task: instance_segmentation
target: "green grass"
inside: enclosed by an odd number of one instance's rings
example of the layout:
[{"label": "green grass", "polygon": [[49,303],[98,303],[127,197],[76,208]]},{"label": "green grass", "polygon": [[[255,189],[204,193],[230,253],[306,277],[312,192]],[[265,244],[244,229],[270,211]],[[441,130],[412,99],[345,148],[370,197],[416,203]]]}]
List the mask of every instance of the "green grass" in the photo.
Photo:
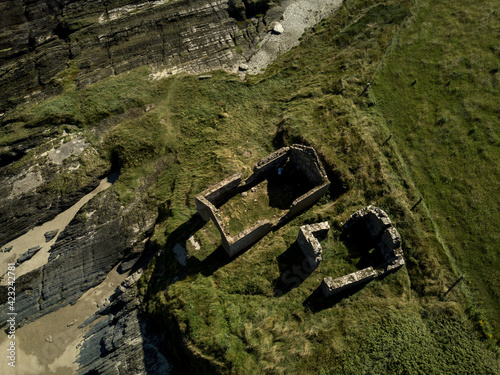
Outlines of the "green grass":
[{"label": "green grass", "polygon": [[435,1],[419,1],[380,69],[373,78],[373,97],[388,123],[389,131],[394,134],[393,142],[401,154],[418,189],[425,198],[422,210],[428,210],[455,264],[457,276],[463,273],[471,283],[467,288],[480,304],[493,328],[496,337],[500,336],[500,281],[498,270],[500,266],[498,247],[500,236],[497,227],[500,222],[500,140],[498,130],[498,99],[500,95],[499,75],[500,57],[497,38],[500,9],[499,3],[484,1],[439,2]]},{"label": "green grass", "polygon": [[[350,1],[332,19],[326,20],[304,38],[301,45],[281,58],[261,76],[250,77],[247,86],[224,75],[189,86],[190,78],[178,78],[170,107],[172,126],[180,131],[183,145],[176,148],[179,163],[173,171],[165,171],[158,182],[166,214],[155,230],[154,243],[167,251],[155,265],[153,273],[166,275],[163,281],[149,289],[149,309],[172,335],[166,334],[167,347],[187,359],[180,364],[193,373],[215,372],[220,373],[464,373],[475,371],[494,374],[498,369],[498,359],[479,338],[466,298],[457,291],[450,294],[447,302],[439,302],[439,296],[454,279],[452,260],[443,252],[432,221],[425,211],[409,211],[419,195],[403,158],[398,158],[384,141],[388,136],[387,125],[372,97],[359,96],[367,82],[372,79],[393,37],[408,13],[410,2],[364,2]],[[332,192],[316,206],[277,231],[268,235],[250,249],[231,261],[225,257],[216,229],[211,223],[205,225],[194,218],[193,196],[220,179],[240,170],[248,171],[258,159],[274,148],[301,141],[315,147],[325,164],[333,183]],[[341,240],[341,224],[351,213],[368,204],[377,204],[389,213],[402,235],[407,266],[382,280],[374,281],[353,295],[319,309],[310,304],[311,296],[324,276],[340,276],[356,270],[359,256],[348,249]],[[300,224],[328,220],[333,228],[325,243],[325,256],[321,266],[309,275],[294,244]],[[176,243],[186,244],[192,234],[201,245],[200,251],[187,246],[189,257],[186,271],[175,264],[168,250]],[[170,280],[184,272],[185,278],[170,285]],[[191,106],[184,104],[183,92],[189,92]],[[231,100],[226,99],[226,91],[231,93]]]},{"label": "green grass", "polygon": [[255,187],[255,191],[250,190],[246,192],[245,196],[239,194],[235,196],[218,209],[231,235],[233,236],[250,227],[260,220],[269,220],[271,221],[284,215],[287,211],[269,205],[270,201],[267,191],[268,181],[263,181]]},{"label": "green grass", "polygon": [[[484,335],[483,308],[493,322],[486,307],[473,305],[464,286],[450,293],[444,303],[438,298],[456,278],[457,269],[481,253],[475,243],[461,248],[461,241],[470,241],[472,232],[449,226],[440,215],[453,207],[467,203],[471,211],[455,210],[452,216],[458,228],[468,228],[468,217],[478,218],[483,195],[490,191],[494,203],[494,178],[483,180],[497,161],[496,144],[484,142],[486,135],[494,137],[492,98],[496,86],[479,85],[487,77],[496,77],[490,63],[476,73],[473,56],[457,51],[470,59],[453,68],[461,78],[438,91],[446,62],[429,53],[424,60],[420,48],[448,48],[448,39],[437,31],[454,29],[426,21],[437,15],[427,9],[427,3],[401,0],[347,0],[337,14],[306,33],[300,46],[282,56],[261,75],[248,77],[247,83],[225,72],[215,72],[209,81],[184,74],[152,82],[145,67],[78,90],[65,80],[66,92],[50,100],[21,108],[10,114],[2,135],[10,140],[32,131],[59,126],[86,132],[105,162],[121,167],[121,174],[113,189],[124,204],[140,198],[160,211],[151,244],[164,252],[153,261],[139,285],[146,317],[165,335],[165,350],[178,359],[176,365],[190,373],[264,374],[465,373],[498,374],[498,352]],[[196,214],[194,197],[209,186],[239,171],[249,177],[256,162],[278,148],[295,143],[305,143],[317,149],[333,187],[316,205],[230,261],[220,246],[220,236],[213,223],[204,223]],[[385,209],[402,235],[406,267],[339,299],[324,303],[313,294],[324,276],[338,277],[356,270],[362,257],[342,241],[341,227],[351,213],[371,203]],[[327,220],[332,229],[324,242],[324,260],[316,270],[309,270],[295,244],[300,225]],[[474,122],[475,130],[463,129],[456,108],[470,108],[469,96],[454,96],[466,91],[479,101],[470,116],[484,120]],[[440,169],[464,171],[466,162],[480,173],[445,181]],[[187,247],[189,255],[186,269],[177,264],[170,250],[178,243]],[[462,3],[440,10],[445,20],[455,17],[469,7]],[[494,264],[494,233],[482,232],[485,248]],[[482,285],[480,271],[468,272],[469,285]],[[240,204],[227,215],[244,225]],[[461,190],[470,188],[479,189],[474,202]],[[423,193],[425,206],[409,210]],[[192,235],[202,247],[197,251],[187,239]],[[485,154],[475,152],[471,142],[479,142]],[[498,301],[493,294],[485,294],[493,307]],[[361,94],[369,81],[373,86],[369,95]],[[473,164],[487,155],[491,164]],[[477,158],[462,157],[462,147]],[[268,214],[260,209],[251,220]],[[419,63],[432,68],[418,71]],[[262,207],[266,206],[265,196],[260,196]],[[384,144],[391,131],[394,139]],[[448,244],[450,252],[443,251],[443,244]]]}]

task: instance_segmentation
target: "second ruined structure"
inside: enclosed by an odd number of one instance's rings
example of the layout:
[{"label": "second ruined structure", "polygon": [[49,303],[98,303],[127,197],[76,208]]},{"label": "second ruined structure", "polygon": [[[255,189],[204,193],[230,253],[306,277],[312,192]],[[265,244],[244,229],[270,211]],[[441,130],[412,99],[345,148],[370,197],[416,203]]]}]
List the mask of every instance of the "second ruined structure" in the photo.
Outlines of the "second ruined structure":
[{"label": "second ruined structure", "polygon": [[375,249],[379,250],[385,261],[384,263],[376,267],[368,267],[347,275],[333,279],[332,277],[327,277],[323,279],[320,289],[325,297],[331,296],[349,289],[355,286],[369,281],[380,276],[396,270],[405,264],[401,244],[401,236],[393,225],[387,214],[379,207],[369,206],[356,212],[348,219],[344,225],[344,231],[355,231],[357,236],[365,236],[372,240],[375,244]]},{"label": "second ruined structure", "polygon": [[[330,182],[316,152],[313,148],[302,145],[293,145],[289,147],[284,147],[276,151],[259,161],[254,168],[253,173],[247,180],[243,181],[240,172],[210,187],[195,197],[198,214],[206,221],[212,220],[221,234],[222,245],[229,256],[233,256],[259,240],[274,228],[284,223],[290,218],[314,204],[317,200],[327,192],[330,186]],[[313,186],[306,192],[294,199],[283,216],[261,220],[249,227],[234,236],[230,235],[228,229],[218,209],[233,196],[247,190],[272,176],[281,174],[284,167],[299,171],[301,176],[307,179],[308,186]]]}]

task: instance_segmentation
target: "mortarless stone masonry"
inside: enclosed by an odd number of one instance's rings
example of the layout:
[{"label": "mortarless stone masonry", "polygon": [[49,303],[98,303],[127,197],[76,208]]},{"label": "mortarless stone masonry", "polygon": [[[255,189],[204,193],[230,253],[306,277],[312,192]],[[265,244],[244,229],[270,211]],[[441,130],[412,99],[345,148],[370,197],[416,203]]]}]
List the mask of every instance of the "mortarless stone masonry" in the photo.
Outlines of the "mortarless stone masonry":
[{"label": "mortarless stone masonry", "polygon": [[314,224],[301,226],[298,233],[297,241],[308,262],[311,267],[316,268],[322,260],[322,249],[319,240],[325,238],[330,228],[328,222],[323,222]]},{"label": "mortarless stone masonry", "polygon": [[361,231],[360,235],[365,234],[377,242],[376,246],[381,252],[385,260],[383,264],[375,268],[369,267],[347,275],[334,279],[331,277],[324,278],[320,287],[324,296],[328,297],[349,289],[362,283],[367,282],[379,276],[395,271],[404,265],[403,253],[401,246],[402,241],[400,235],[390,220],[388,216],[381,208],[370,206],[356,212],[348,219],[344,225],[344,230],[351,230],[356,229]]},{"label": "mortarless stone masonry", "polygon": [[[275,228],[287,220],[315,203],[330,188],[330,182],[314,148],[302,145],[293,145],[289,147],[284,147],[261,159],[254,168],[254,173],[242,183],[241,178],[241,173],[236,174],[210,187],[196,196],[195,200],[198,213],[205,221],[212,220],[221,234],[222,245],[230,257],[249,247]],[[248,189],[253,185],[265,180],[275,171],[285,165],[287,161],[292,163],[305,174],[314,186],[313,188],[292,202],[287,213],[283,216],[272,220],[263,220],[246,229],[235,236],[230,236],[226,227],[220,218],[218,208],[234,195]]]}]

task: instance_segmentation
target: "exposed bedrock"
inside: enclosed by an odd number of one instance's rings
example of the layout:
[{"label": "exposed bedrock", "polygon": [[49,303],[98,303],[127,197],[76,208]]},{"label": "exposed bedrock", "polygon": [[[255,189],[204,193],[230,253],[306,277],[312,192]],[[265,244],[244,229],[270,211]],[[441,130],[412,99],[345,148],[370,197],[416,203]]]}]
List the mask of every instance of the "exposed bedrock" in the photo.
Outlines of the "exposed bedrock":
[{"label": "exposed bedrock", "polygon": [[[0,162],[5,160],[5,164],[0,170],[0,248],[34,227],[50,220],[73,205],[81,198],[97,187],[101,179],[109,172],[110,164],[99,156],[98,151],[76,135],[69,141],[63,143],[62,136],[57,130],[47,132],[41,131],[33,136],[19,141],[14,145],[0,147]],[[6,159],[5,154],[11,155],[17,152],[20,156],[22,166],[16,166],[14,161]],[[84,167],[80,168],[83,163]]]},{"label": "exposed bedrock", "polygon": [[[70,303],[75,303],[84,292],[102,282],[108,274],[121,260],[140,256],[140,248],[144,249],[145,241],[153,227],[157,217],[157,211],[149,208],[139,198],[126,206],[121,205],[112,189],[98,195],[85,205],[60,235],[50,251],[50,256],[47,264],[19,277],[16,281],[16,302],[17,322],[23,325]],[[5,289],[1,294],[0,314],[5,314],[8,306],[5,299],[7,294]]]},{"label": "exposed bedrock", "polygon": [[79,367],[78,374],[91,374],[96,373],[104,375],[127,374],[135,374],[168,375],[171,371],[171,366],[159,349],[159,337],[151,332],[153,327],[147,327],[147,321],[139,310],[139,301],[133,289],[127,289],[120,295],[106,308],[92,316],[89,321],[102,317],[84,336],[78,359]]},{"label": "exposed bedrock", "polygon": [[[56,93],[58,89],[57,75],[70,65],[79,85],[84,86],[110,76],[147,64],[160,66],[164,69],[179,69],[197,73],[217,69],[237,70],[242,53],[258,43],[257,36],[259,32],[265,32],[264,17],[254,18],[253,13],[266,13],[267,2],[245,1],[247,13],[253,17],[251,21],[238,24],[228,0],[164,0],[148,1],[126,0],[58,0],[46,1],[0,0],[0,85],[3,89],[0,95],[0,113],[31,96]],[[240,46],[238,54],[235,48],[236,44]]]}]

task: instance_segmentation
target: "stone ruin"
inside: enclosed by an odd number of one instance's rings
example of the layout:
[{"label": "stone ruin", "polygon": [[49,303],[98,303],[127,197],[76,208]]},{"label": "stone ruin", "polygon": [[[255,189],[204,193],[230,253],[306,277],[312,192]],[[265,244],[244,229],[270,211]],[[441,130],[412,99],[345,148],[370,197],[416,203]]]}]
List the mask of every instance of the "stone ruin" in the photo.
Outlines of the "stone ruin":
[{"label": "stone ruin", "polygon": [[297,238],[297,242],[312,269],[317,268],[319,264],[322,260],[322,248],[320,244],[320,240],[325,238],[330,228],[328,222],[324,222],[301,226],[299,229],[299,233]]},{"label": "stone ruin", "polygon": [[344,225],[344,231],[357,231],[357,235],[362,236],[366,236],[376,243],[375,248],[380,251],[386,262],[376,267],[368,267],[347,275],[334,279],[330,277],[323,278],[320,288],[324,296],[328,297],[347,290],[357,285],[364,283],[398,269],[405,264],[401,245],[402,241],[400,235],[385,212],[381,209],[371,205],[356,212],[348,219]]},{"label": "stone ruin", "polygon": [[[296,144],[289,147],[284,147],[261,159],[253,169],[253,174],[246,180],[242,182],[242,174],[238,173],[210,187],[196,196],[195,200],[198,214],[206,221],[212,220],[221,234],[222,245],[230,257],[254,244],[273,229],[279,226],[300,212],[311,206],[322,196],[327,192],[330,186],[330,182],[315,150],[310,147]],[[234,236],[231,236],[219,212],[219,208],[232,197],[237,194],[248,190],[253,186],[269,178],[274,174],[278,174],[289,163],[305,176],[312,187],[305,193],[294,199],[283,216],[272,219],[261,220]]]}]

